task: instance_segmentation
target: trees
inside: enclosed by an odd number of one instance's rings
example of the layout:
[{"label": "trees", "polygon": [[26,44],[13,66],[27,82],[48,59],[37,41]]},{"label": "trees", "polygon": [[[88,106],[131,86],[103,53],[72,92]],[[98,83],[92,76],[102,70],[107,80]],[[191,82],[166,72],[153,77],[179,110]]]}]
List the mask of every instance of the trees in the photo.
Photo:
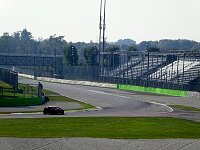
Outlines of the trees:
[{"label": "trees", "polygon": [[177,40],[163,39],[165,40],[161,40],[159,41],[157,46],[159,47],[161,51],[170,50],[189,50],[193,48],[196,44],[198,44],[197,42],[189,40],[181,39]]},{"label": "trees", "polygon": [[127,45],[128,46],[136,44],[136,41],[135,41],[131,39],[121,39],[117,41],[116,44],[121,45]]},{"label": "trees", "polygon": [[96,66],[97,64],[97,59],[98,51],[97,46],[90,46],[85,48],[84,49],[84,56],[86,60],[87,65],[92,66]]},{"label": "trees", "polygon": [[70,45],[64,48],[64,52],[66,64],[70,66],[74,66],[78,65],[78,56],[76,47],[72,45]]},{"label": "trees", "polygon": [[138,51],[138,49],[136,45],[133,45],[128,48],[128,52],[133,52]]},{"label": "trees", "polygon": [[154,47],[158,45],[158,42],[156,41],[142,41],[142,42],[138,44],[138,49],[141,51],[146,51],[146,46],[148,45],[150,47]]},{"label": "trees", "polygon": [[44,45],[43,44],[44,48],[42,49],[46,49],[46,50],[48,54],[57,55],[61,55],[65,54],[63,52],[64,44],[65,46],[66,42],[63,38],[65,37],[63,36],[58,36],[57,38],[55,34],[54,36],[50,36],[50,38],[46,39]]},{"label": "trees", "polygon": [[22,53],[28,54],[32,54],[30,53],[34,54],[34,49],[35,49],[34,45],[35,47],[35,42],[31,33],[32,32],[28,32],[27,29],[23,29],[21,32],[20,41],[21,39],[21,50],[25,51]]},{"label": "trees", "polygon": [[155,46],[153,47],[148,47],[146,48],[147,52],[159,52],[161,50],[157,47]]},{"label": "trees", "polygon": [[[12,34],[6,33],[0,36],[0,53],[4,53],[27,54],[37,54],[42,55],[40,54],[51,55],[64,55],[64,50],[63,52],[64,47],[68,45],[72,45],[72,43],[69,44],[65,41],[64,36],[58,36],[54,35],[46,39],[34,39],[31,32],[30,33],[26,28],[21,31],[17,31]],[[106,50],[104,51],[111,53],[111,56],[106,56],[105,53],[104,61],[104,65],[110,66],[114,66],[118,64],[119,54],[115,53],[120,50],[119,49],[125,52],[140,51],[146,51],[146,45],[150,46],[149,47],[149,52],[172,50],[199,51],[200,49],[200,43],[194,41],[181,39],[175,40],[168,39],[164,39],[159,41],[144,41],[138,44],[134,41],[130,39],[125,39],[123,40],[119,40],[113,44],[114,43],[105,43]],[[73,45],[77,51],[77,55],[79,59],[79,62],[74,62],[75,64],[84,65],[88,65],[93,66],[97,65],[97,51],[98,43],[90,42],[91,43],[79,42],[73,43]],[[77,58],[73,59],[76,60]]]},{"label": "trees", "polygon": [[14,47],[13,43],[13,39],[12,36],[8,35],[10,34],[6,32],[7,33],[2,34],[4,35],[0,37],[0,52],[3,53],[9,53],[13,52],[13,47]]},{"label": "trees", "polygon": [[200,43],[199,43],[195,45],[194,45],[191,50],[194,51],[200,51]]},{"label": "trees", "polygon": [[115,52],[117,52],[121,49],[119,47],[115,45],[113,45],[109,46],[105,51],[110,53],[104,57],[104,65],[105,65],[109,67],[114,67],[118,66],[120,62],[119,56],[120,55]]},{"label": "trees", "polygon": [[131,58],[132,52],[134,52],[138,51],[137,45],[133,45],[129,47],[127,51],[128,57],[128,62]]},{"label": "trees", "polygon": [[9,53],[28,54],[43,54],[54,55],[56,51],[57,56],[58,55],[62,55],[64,54],[63,49],[65,44],[66,46],[66,41],[64,40],[64,36],[51,36],[47,39],[43,39],[35,40],[32,35],[33,34],[26,29],[21,30],[23,31],[14,32],[13,34],[5,33],[1,36],[0,37],[0,52],[3,53]]}]

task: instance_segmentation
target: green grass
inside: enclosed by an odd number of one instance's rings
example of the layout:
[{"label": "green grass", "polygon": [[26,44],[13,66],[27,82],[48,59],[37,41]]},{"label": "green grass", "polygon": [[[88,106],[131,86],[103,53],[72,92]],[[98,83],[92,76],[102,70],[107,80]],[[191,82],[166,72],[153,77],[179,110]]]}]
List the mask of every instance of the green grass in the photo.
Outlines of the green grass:
[{"label": "green grass", "polygon": [[11,85],[10,87],[10,85],[0,81],[0,87],[2,87],[8,89],[13,89]]},{"label": "green grass", "polygon": [[[4,88],[4,90],[3,95],[0,95],[0,107],[19,106],[23,106],[40,105],[41,103],[41,101],[36,97],[38,96],[30,94],[16,93],[14,94],[11,86],[5,83],[1,82],[0,81],[0,86]],[[78,101],[75,100],[71,98],[59,95],[58,93],[50,91],[46,89],[43,89],[43,92],[47,95],[48,95],[50,101],[60,101],[71,102],[75,102],[80,104],[84,107],[82,108],[85,109],[95,108],[95,106]],[[20,89],[25,89],[29,88],[30,91],[30,87],[27,87],[27,85],[23,84],[19,84]],[[35,91],[37,91],[37,87],[32,86],[32,89]]]},{"label": "green grass", "polygon": [[158,139],[175,138],[200,139],[200,123],[186,120],[171,118],[145,118],[111,117],[99,117],[95,118],[91,117],[87,118],[78,118],[51,118],[19,119],[1,119],[0,124],[0,137],[16,137],[41,138],[45,138],[76,137],[81,137],[104,138],[112,138],[135,139]]},{"label": "green grass", "polygon": [[41,104],[41,100],[37,97],[37,95],[30,90],[30,88],[23,84],[19,84],[19,86],[22,90],[23,89],[26,87],[26,91],[28,87],[29,89],[29,93],[25,92],[26,93],[14,92],[13,88],[9,85],[5,83],[1,82],[0,81],[0,86],[3,87],[3,94],[0,95],[0,107],[5,107],[22,106],[28,106],[39,105]]},{"label": "green grass", "polygon": [[[45,94],[46,95],[60,95],[58,93],[45,89],[43,89],[43,91]],[[22,89],[26,88],[26,84],[19,84],[19,87]],[[38,87],[36,86],[32,86],[32,88],[35,92],[36,90],[36,94],[38,90]]]},{"label": "green grass", "polygon": [[48,97],[50,101],[61,101],[70,102],[74,102],[78,103],[83,106],[83,109],[90,109],[97,108],[95,106],[82,102],[78,101],[68,97],[62,96],[58,95],[60,96],[50,96]]},{"label": "green grass", "polygon": [[175,108],[182,110],[191,111],[200,112],[200,109],[198,108],[186,106],[180,105],[170,105],[170,107]]},{"label": "green grass", "polygon": [[45,94],[46,95],[60,95],[58,93],[45,89],[43,89],[43,91]]},{"label": "green grass", "polygon": [[30,98],[26,98],[14,97],[16,98],[8,99],[0,99],[0,107],[9,107],[24,106],[30,106],[41,105],[41,101],[40,98],[36,97]]},{"label": "green grass", "polygon": [[72,102],[78,102],[76,101],[71,98],[63,96],[57,95],[59,96],[48,96],[50,101],[59,101]]}]

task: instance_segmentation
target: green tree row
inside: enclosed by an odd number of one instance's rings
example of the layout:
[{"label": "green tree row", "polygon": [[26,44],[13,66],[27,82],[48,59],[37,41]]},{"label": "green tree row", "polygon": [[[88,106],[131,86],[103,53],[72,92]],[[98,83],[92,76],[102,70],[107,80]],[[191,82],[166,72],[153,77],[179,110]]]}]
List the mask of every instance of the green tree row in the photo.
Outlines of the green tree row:
[{"label": "green tree row", "polygon": [[[22,54],[29,55],[27,54],[44,55],[61,55],[65,57],[64,61],[66,65],[73,66],[79,65],[90,66],[95,66],[99,64],[99,56],[98,43],[90,42],[91,43],[79,42],[73,43],[71,42],[67,43],[63,36],[59,36],[53,35],[46,39],[38,38],[40,39],[34,39],[31,32],[26,29],[21,30],[23,31],[19,31],[12,33],[14,34],[4,33],[0,38],[0,53],[18,54]],[[186,51],[190,50],[199,51],[200,49],[200,43],[194,41],[188,40],[174,40],[166,39],[158,41],[143,41],[138,44],[134,41],[130,39],[126,39],[122,40],[121,39],[114,43],[105,43],[105,52],[111,53],[111,55],[104,56],[103,61],[104,65],[113,67],[118,65],[120,60],[118,59],[120,55],[115,52],[122,51],[128,52],[135,51],[146,51],[150,52],[172,50],[186,50]]]}]

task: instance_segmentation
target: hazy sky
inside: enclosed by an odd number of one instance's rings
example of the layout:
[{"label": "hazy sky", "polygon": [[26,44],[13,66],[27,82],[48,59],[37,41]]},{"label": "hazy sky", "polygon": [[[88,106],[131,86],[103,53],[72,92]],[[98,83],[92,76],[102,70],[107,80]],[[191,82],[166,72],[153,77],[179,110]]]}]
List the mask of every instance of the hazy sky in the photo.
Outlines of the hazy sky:
[{"label": "hazy sky", "polygon": [[[186,39],[195,40],[200,42],[200,0],[107,0],[106,36],[108,41],[116,41],[119,39],[130,38],[138,42],[146,40],[173,39]],[[88,42],[91,40],[98,42],[99,10],[100,0],[0,0],[0,36],[5,32],[12,33],[16,31],[19,31],[26,27],[28,31],[32,33],[35,38],[47,38],[51,35],[64,35],[66,40],[75,42],[80,41]]]}]

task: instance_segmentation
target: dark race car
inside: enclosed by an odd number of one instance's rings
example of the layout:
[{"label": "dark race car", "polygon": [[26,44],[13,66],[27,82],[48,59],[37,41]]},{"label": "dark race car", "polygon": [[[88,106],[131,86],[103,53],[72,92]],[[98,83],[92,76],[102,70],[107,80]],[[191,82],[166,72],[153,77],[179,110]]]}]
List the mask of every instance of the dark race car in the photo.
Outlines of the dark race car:
[{"label": "dark race car", "polygon": [[57,106],[47,106],[49,107],[45,107],[43,111],[43,113],[44,115],[49,114],[58,115],[56,114],[64,115],[64,110],[61,108]]}]

